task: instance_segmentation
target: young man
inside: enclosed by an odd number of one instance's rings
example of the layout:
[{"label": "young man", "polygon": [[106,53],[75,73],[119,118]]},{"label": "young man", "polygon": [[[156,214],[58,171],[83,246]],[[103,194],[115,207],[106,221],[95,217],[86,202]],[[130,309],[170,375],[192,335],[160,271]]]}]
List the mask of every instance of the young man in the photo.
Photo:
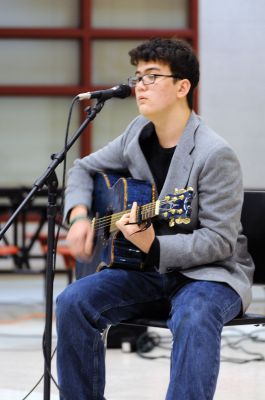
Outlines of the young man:
[{"label": "young man", "polygon": [[197,59],[189,45],[180,40],[154,39],[142,44],[130,52],[131,62],[136,68],[135,76],[129,79],[130,85],[135,87],[136,101],[141,115],[132,121],[124,133],[102,149],[76,162],[70,173],[66,197],[66,211],[71,226],[67,239],[73,255],[79,259],[88,259],[93,251],[93,230],[88,215],[92,203],[93,177],[96,171],[126,171],[134,178],[155,183],[157,194],[161,198],[179,188],[193,187],[195,194],[192,204],[192,213],[190,225],[169,227],[167,222],[157,221],[146,227],[133,224],[136,220],[136,204],[115,224],[125,237],[145,255],[143,270],[132,270],[128,268],[107,268],[77,281],[65,289],[58,297],[57,306],[58,345],[57,352],[59,382],[66,400],[104,400],[105,371],[104,366],[104,346],[100,335],[108,325],[115,325],[124,320],[153,312],[159,314],[164,306],[169,307],[168,326],[173,335],[173,342],[170,377],[166,400],[211,400],[214,395],[219,368],[221,332],[224,324],[246,309],[250,302],[253,262],[247,251],[246,238],[242,235],[240,219],[243,195],[240,165],[230,146],[206,125],[192,110],[193,91],[199,80],[199,67]]}]

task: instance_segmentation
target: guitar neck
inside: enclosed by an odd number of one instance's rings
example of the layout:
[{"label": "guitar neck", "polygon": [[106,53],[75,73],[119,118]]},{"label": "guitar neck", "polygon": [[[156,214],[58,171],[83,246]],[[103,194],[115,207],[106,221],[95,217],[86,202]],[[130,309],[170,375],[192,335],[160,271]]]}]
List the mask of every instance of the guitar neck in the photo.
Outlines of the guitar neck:
[{"label": "guitar neck", "polygon": [[[146,204],[142,206],[138,206],[136,211],[136,215],[137,221],[143,221],[143,222],[158,215],[159,215],[160,201],[158,200],[153,202]],[[118,213],[115,213],[110,216],[109,217],[109,221],[110,229],[109,229],[111,233],[117,230],[116,223],[123,215],[130,212],[130,209],[126,210],[124,210]],[[103,218],[105,217],[101,218],[99,219],[105,219]]]},{"label": "guitar neck", "polygon": [[[160,215],[165,219],[169,220],[169,226],[172,227],[176,224],[186,224],[190,223],[191,207],[191,202],[193,195],[193,191],[192,187],[187,189],[175,189],[175,195],[168,195],[163,199],[154,201],[150,203],[137,207],[136,214],[136,221],[140,223],[159,215]],[[125,214],[130,212],[130,208],[113,214],[98,218],[94,218],[93,222],[93,226],[95,230],[108,228],[109,233],[117,231],[116,222]]]}]

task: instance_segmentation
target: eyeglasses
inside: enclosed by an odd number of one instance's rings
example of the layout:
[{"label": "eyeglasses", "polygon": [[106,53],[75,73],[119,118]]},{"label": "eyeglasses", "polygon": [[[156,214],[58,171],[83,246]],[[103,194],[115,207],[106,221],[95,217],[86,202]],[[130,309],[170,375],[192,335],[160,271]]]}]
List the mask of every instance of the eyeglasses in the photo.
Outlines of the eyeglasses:
[{"label": "eyeglasses", "polygon": [[173,75],[155,74],[146,74],[142,76],[138,76],[130,77],[128,79],[128,85],[131,87],[135,87],[138,83],[142,81],[143,84],[146,85],[154,84],[158,76],[159,77],[169,77],[179,79],[181,79],[181,77],[177,75]]}]

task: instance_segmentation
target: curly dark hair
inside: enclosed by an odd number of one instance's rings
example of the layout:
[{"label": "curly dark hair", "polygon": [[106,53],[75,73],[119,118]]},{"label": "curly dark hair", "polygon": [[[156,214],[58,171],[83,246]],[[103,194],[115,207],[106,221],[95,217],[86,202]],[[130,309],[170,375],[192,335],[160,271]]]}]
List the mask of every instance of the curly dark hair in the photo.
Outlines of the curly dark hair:
[{"label": "curly dark hair", "polygon": [[166,64],[170,67],[172,74],[175,74],[183,79],[187,79],[191,82],[191,87],[187,97],[188,105],[192,110],[193,104],[193,94],[194,90],[198,84],[200,72],[199,71],[199,62],[191,46],[183,40],[173,39],[153,38],[141,44],[129,52],[131,64],[136,66],[141,61],[149,62],[150,61],[158,61]]}]

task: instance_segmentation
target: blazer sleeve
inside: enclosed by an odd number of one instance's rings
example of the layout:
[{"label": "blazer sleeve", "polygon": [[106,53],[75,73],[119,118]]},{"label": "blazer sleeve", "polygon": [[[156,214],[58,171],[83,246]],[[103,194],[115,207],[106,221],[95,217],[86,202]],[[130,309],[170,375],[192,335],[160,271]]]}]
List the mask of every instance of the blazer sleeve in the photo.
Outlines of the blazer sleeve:
[{"label": "blazer sleeve", "polygon": [[77,205],[81,204],[85,205],[89,210],[92,204],[93,182],[93,175],[98,171],[114,170],[119,171],[126,170],[126,166],[122,156],[123,152],[123,134],[101,149],[81,159],[75,160],[73,167],[69,170],[67,186],[65,194],[65,200],[64,213],[66,217],[71,209]]},{"label": "blazer sleeve", "polygon": [[[238,236],[241,228],[241,224],[240,219],[243,200],[243,191],[241,167],[235,154],[230,147],[224,145],[210,151],[203,162],[203,165],[193,177],[194,183],[197,179],[198,187],[196,195],[198,197],[197,228],[189,233],[160,236],[158,238],[160,245],[160,253],[159,272],[164,273],[169,271],[173,268],[180,271],[188,269],[194,266],[213,264],[229,258],[235,250]],[[194,163],[196,171],[196,159]]]},{"label": "blazer sleeve", "polygon": [[129,144],[132,139],[136,140],[137,135],[147,122],[144,118],[138,116],[131,122],[123,133],[101,149],[81,159],[75,160],[73,167],[69,170],[65,199],[64,214],[66,218],[71,209],[77,205],[82,204],[86,206],[89,210],[91,208],[93,188],[94,188],[93,179],[94,174],[99,171],[115,171],[120,173],[124,172],[128,172],[128,161],[125,156],[126,150]]}]

